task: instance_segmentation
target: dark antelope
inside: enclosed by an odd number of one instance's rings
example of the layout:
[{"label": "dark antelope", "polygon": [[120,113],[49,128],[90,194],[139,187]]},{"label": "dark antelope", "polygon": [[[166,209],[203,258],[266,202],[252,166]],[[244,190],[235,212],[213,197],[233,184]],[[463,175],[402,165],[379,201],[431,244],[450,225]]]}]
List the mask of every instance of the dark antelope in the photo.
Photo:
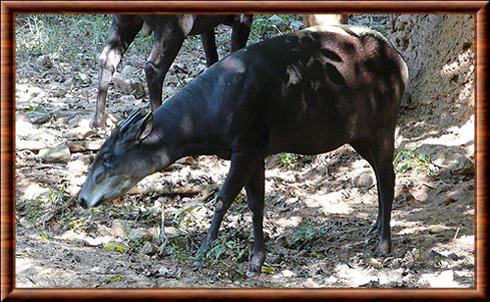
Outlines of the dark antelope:
[{"label": "dark antelope", "polygon": [[154,31],[154,40],[151,53],[144,67],[150,98],[151,107],[154,111],[162,103],[162,87],[165,76],[179,51],[186,36],[200,34],[206,55],[207,67],[218,61],[218,56],[215,43],[214,28],[222,23],[232,26],[231,52],[235,51],[245,46],[249,35],[253,15],[114,15],[109,35],[105,46],[99,58],[100,62],[100,68],[98,89],[95,114],[91,122],[92,127],[105,127],[105,110],[107,93],[110,82],[119,62],[139,31],[143,28],[146,35]]},{"label": "dark antelope", "polygon": [[85,208],[97,206],[102,202],[118,197],[146,176],[165,168],[181,157],[195,155],[216,155],[231,161],[229,172],[216,198],[215,211],[210,229],[198,252],[197,266],[217,235],[223,217],[240,190],[245,187],[249,206],[252,212],[254,239],[253,252],[249,267],[250,274],[259,272],[266,256],[263,232],[264,184],[264,157],[285,151],[302,154],[318,154],[333,150],[344,144],[349,144],[370,163],[376,174],[379,203],[377,219],[370,231],[379,233],[377,252],[385,256],[391,250],[391,232],[390,223],[395,181],[393,168],[394,134],[400,102],[408,81],[408,69],[401,56],[382,35],[367,28],[350,26],[315,27],[281,36],[247,47],[232,54],[215,64],[167,101],[152,114],[134,113],[117,127],[98,152],[79,195],[80,203]]}]

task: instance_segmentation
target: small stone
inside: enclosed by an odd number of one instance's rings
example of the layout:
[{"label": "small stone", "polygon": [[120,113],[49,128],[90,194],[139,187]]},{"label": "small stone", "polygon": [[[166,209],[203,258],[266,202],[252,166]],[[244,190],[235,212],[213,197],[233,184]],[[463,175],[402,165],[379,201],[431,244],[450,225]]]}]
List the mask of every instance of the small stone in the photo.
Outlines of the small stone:
[{"label": "small stone", "polygon": [[397,269],[401,267],[401,263],[400,259],[397,258],[393,259],[393,260],[390,265],[392,267],[390,268]]},{"label": "small stone", "polygon": [[161,266],[158,270],[158,274],[161,276],[165,276],[169,274],[169,269],[163,266]]},{"label": "small stone", "polygon": [[98,130],[90,128],[87,124],[87,126],[82,126],[71,129],[67,134],[67,137],[72,138],[80,139],[84,139],[94,135],[98,132],[96,131]]},{"label": "small stone", "polygon": [[300,30],[303,26],[303,22],[302,22],[298,20],[295,20],[290,23],[290,28],[294,31]]},{"label": "small stone", "polygon": [[313,278],[309,278],[303,283],[303,287],[308,288],[317,288],[321,286],[312,279]]},{"label": "small stone", "polygon": [[290,278],[296,275],[295,274],[295,273],[289,270],[284,270],[280,273],[286,278]]},{"label": "small stone", "polygon": [[152,234],[145,229],[138,229],[140,228],[131,230],[128,236],[129,239],[136,242],[145,241],[151,240],[152,236]]},{"label": "small stone", "polygon": [[131,94],[137,98],[137,99],[144,98],[146,94],[145,89],[143,84],[139,82],[134,82],[132,85],[132,89]]},{"label": "small stone", "polygon": [[364,171],[361,173],[356,177],[355,176],[354,182],[355,186],[359,187],[368,188],[372,186],[374,181],[372,176],[371,172],[367,171]]},{"label": "small stone", "polygon": [[35,226],[34,222],[26,218],[27,217],[23,217],[19,219],[18,223],[22,226],[27,229],[30,229],[34,227]]},{"label": "small stone", "polygon": [[175,73],[187,73],[188,71],[185,65],[180,63],[173,63],[171,67],[171,70]]},{"label": "small stone", "polygon": [[461,257],[454,253],[452,253],[448,255],[449,258],[454,261],[457,261],[465,257]]},{"label": "small stone", "polygon": [[126,65],[121,71],[121,75],[126,78],[131,78],[136,72],[136,68],[130,65]]},{"label": "small stone", "polygon": [[383,264],[380,262],[375,258],[370,258],[368,261],[368,266],[372,268],[379,269],[383,267]]},{"label": "small stone", "polygon": [[474,163],[470,159],[465,156],[461,156],[458,161],[454,168],[450,169],[452,174],[461,175],[473,175],[475,170]]},{"label": "small stone", "polygon": [[135,96],[131,95],[124,95],[119,98],[119,102],[121,102],[123,104],[133,104],[137,101],[136,100]]},{"label": "small stone", "polygon": [[33,111],[35,112],[29,112],[28,115],[30,121],[34,124],[42,124],[46,122],[50,119],[51,115],[49,113],[43,112],[39,112]]},{"label": "small stone", "polygon": [[98,140],[96,141],[88,141],[76,140],[67,142],[70,152],[74,153],[79,152],[83,152],[88,150],[91,151],[95,151],[99,150],[102,143],[102,142]]},{"label": "small stone", "polygon": [[151,256],[152,255],[156,253],[156,248],[151,242],[147,241],[140,250],[140,253]]},{"label": "small stone", "polygon": [[79,72],[81,73],[78,74],[81,81],[84,82],[89,82],[90,80],[89,81],[89,76],[87,74]]},{"label": "small stone", "polygon": [[23,140],[17,140],[16,143],[16,149],[19,150],[24,150],[39,151],[39,150],[48,148],[47,144],[46,143],[41,141]]},{"label": "small stone", "polygon": [[62,144],[52,148],[48,148],[40,150],[38,156],[43,162],[50,163],[67,163],[70,159],[71,154],[69,148],[66,144]]},{"label": "small stone", "polygon": [[124,238],[125,234],[125,229],[124,225],[122,221],[118,219],[117,219],[113,221],[111,226],[112,234],[115,237]]},{"label": "small stone", "polygon": [[428,189],[426,186],[420,186],[409,190],[410,195],[416,200],[420,202],[428,201],[427,200],[429,196]]},{"label": "small stone", "polygon": [[128,79],[124,78],[121,74],[117,73],[115,73],[113,77],[113,81],[115,85],[122,93],[135,96],[137,98],[141,98],[145,96],[145,92],[143,84],[132,79]]},{"label": "small stone", "polygon": [[442,232],[446,230],[446,227],[439,225],[431,225],[429,228],[429,233],[432,234],[437,234]]},{"label": "small stone", "polygon": [[200,74],[206,69],[206,65],[201,63],[202,64],[199,64],[194,68],[192,72],[192,76],[196,76]]},{"label": "small stone", "polygon": [[53,64],[51,60],[48,55],[42,55],[37,58],[36,62],[38,66],[48,69],[53,67]]}]

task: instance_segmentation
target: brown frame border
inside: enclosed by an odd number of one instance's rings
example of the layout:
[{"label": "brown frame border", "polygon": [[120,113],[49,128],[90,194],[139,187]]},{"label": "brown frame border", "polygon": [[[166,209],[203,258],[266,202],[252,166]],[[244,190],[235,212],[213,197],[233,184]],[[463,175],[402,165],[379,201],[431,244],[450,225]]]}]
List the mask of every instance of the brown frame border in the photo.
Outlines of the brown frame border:
[{"label": "brown frame border", "polygon": [[[160,1],[120,1],[116,2],[102,1],[2,1],[1,6],[1,188],[1,275],[1,300],[78,300],[113,299],[122,300],[131,299],[160,300],[164,299],[175,300],[196,298],[217,299],[243,298],[248,299],[306,299],[377,300],[391,298],[402,300],[428,299],[433,300],[470,300],[489,301],[488,287],[488,231],[489,219],[488,214],[486,177],[488,164],[488,96],[487,92],[489,47],[488,42],[488,16],[489,12],[488,1],[383,1],[379,2],[359,1]],[[264,288],[250,289],[230,289],[220,288],[186,289],[182,288],[162,289],[41,289],[15,288],[15,232],[14,228],[15,216],[15,92],[14,81],[15,77],[14,14],[19,13],[47,12],[52,13],[108,13],[129,11],[142,13],[157,12],[204,12],[208,13],[237,12],[269,13],[273,12],[292,13],[332,12],[369,13],[468,13],[476,15],[476,37],[477,41],[476,56],[476,163],[476,250],[476,287],[471,289],[298,289],[294,288],[277,290]]]}]

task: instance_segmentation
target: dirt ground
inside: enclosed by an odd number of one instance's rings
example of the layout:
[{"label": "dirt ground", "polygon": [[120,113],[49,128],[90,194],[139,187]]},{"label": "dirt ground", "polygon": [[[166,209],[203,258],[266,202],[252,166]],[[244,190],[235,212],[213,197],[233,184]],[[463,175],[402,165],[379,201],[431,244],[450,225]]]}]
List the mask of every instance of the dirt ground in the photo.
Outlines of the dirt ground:
[{"label": "dirt ground", "polygon": [[[147,177],[130,192],[114,202],[87,211],[78,206],[75,199],[91,161],[109,132],[91,130],[88,125],[95,106],[98,64],[96,59],[103,45],[92,46],[83,36],[89,28],[81,27],[79,31],[66,36],[67,42],[78,43],[74,60],[66,60],[45,52],[23,57],[18,44],[16,68],[16,148],[16,287],[474,287],[474,110],[472,102],[455,100],[453,104],[433,103],[401,108],[396,141],[396,194],[392,217],[393,251],[389,257],[376,257],[372,251],[375,241],[367,241],[365,235],[377,214],[377,192],[373,170],[350,146],[344,146],[330,153],[314,156],[279,154],[267,159],[264,230],[266,234],[267,258],[261,275],[251,278],[245,276],[251,246],[251,217],[242,192],[226,215],[217,241],[209,252],[203,269],[194,272],[192,265],[195,253],[209,226],[213,210],[213,197],[225,177],[229,163],[213,156],[202,156],[180,160],[166,170]],[[141,43],[128,51],[118,69],[120,81],[111,86],[108,96],[108,112],[118,121],[136,108],[147,108],[149,104],[141,91],[124,92],[128,79],[146,90],[142,67],[149,50],[147,44]],[[205,58],[198,38],[188,38],[166,78],[163,93],[165,98],[174,94],[205,68]],[[221,58],[228,53],[230,30],[220,26],[217,39]],[[373,18],[353,16],[350,22],[382,27],[389,25],[385,17]],[[163,208],[168,242],[162,254],[158,253]],[[18,23],[17,37],[24,35],[27,28]],[[264,37],[255,31],[249,44]],[[49,157],[55,146],[58,158]]]}]

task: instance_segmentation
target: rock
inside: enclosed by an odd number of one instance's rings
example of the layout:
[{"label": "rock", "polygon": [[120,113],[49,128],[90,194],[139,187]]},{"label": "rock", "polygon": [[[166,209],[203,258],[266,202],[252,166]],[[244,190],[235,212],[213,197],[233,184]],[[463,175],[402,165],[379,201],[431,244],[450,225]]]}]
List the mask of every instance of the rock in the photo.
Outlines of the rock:
[{"label": "rock", "polygon": [[79,74],[78,75],[81,81],[86,83],[90,82],[89,76],[87,74],[79,72]]},{"label": "rock", "polygon": [[45,112],[41,112],[33,111],[34,112],[30,112],[27,114],[32,124],[42,124],[46,122],[50,119],[51,115],[50,114]]},{"label": "rock", "polygon": [[137,99],[144,98],[146,94],[145,89],[143,84],[139,82],[135,82],[132,87],[133,87],[132,93]]},{"label": "rock", "polygon": [[383,264],[380,262],[375,258],[370,258],[367,263],[368,267],[374,268],[375,269],[379,269],[383,267]]},{"label": "rock", "polygon": [[286,278],[290,278],[295,276],[295,273],[289,270],[284,270],[281,272],[282,276],[284,276]]},{"label": "rock", "polygon": [[78,152],[91,151],[98,151],[103,142],[100,140],[92,141],[88,141],[74,140],[76,141],[71,141],[67,142],[67,144],[69,148],[72,153]]},{"label": "rock", "polygon": [[136,99],[134,95],[124,95],[119,98],[119,102],[121,102],[123,104],[132,104],[136,103]]},{"label": "rock", "polygon": [[143,84],[132,79],[128,79],[123,77],[120,73],[115,73],[113,79],[113,81],[116,87],[122,92],[129,95],[131,94],[135,96],[137,98],[141,98],[145,96],[145,92]]},{"label": "rock", "polygon": [[112,235],[115,237],[124,238],[125,236],[125,226],[122,220],[116,219],[112,222],[111,229],[112,231]]},{"label": "rock", "polygon": [[355,177],[354,181],[354,185],[358,187],[367,188],[371,187],[373,185],[374,181],[372,175],[373,174],[369,171],[364,171],[359,174],[359,175]]},{"label": "rock", "polygon": [[459,158],[459,160],[455,166],[450,170],[452,174],[461,175],[473,175],[475,170],[474,164],[472,160],[471,160],[464,155]]},{"label": "rock", "polygon": [[303,28],[303,22],[302,22],[298,20],[295,20],[290,23],[290,28],[294,31],[301,30],[299,29]]},{"label": "rock", "polygon": [[440,225],[431,225],[429,228],[429,233],[432,234],[437,234],[442,232],[446,230],[448,228]]},{"label": "rock", "polygon": [[409,189],[409,192],[412,197],[416,200],[420,202],[424,202],[427,201],[429,196],[428,187],[424,186],[418,186],[418,187],[411,189]]},{"label": "rock", "polygon": [[303,283],[303,287],[308,288],[317,288],[321,286],[312,279],[313,278],[309,278]]},{"label": "rock", "polygon": [[25,217],[23,217],[18,220],[19,225],[27,229],[30,229],[34,227],[35,226],[34,222],[30,220]]},{"label": "rock", "polygon": [[51,60],[48,55],[42,55],[37,58],[36,62],[38,66],[48,69],[53,67],[53,64]]},{"label": "rock", "polygon": [[195,77],[196,76],[200,74],[206,69],[206,65],[201,63],[202,64],[198,64],[192,71],[191,75]]},{"label": "rock", "polygon": [[124,78],[128,79],[135,75],[137,70],[137,69],[130,65],[126,65],[121,71],[121,73],[120,73]]},{"label": "rock", "polygon": [[180,63],[173,63],[171,67],[171,69],[173,72],[174,73],[188,73],[188,71],[185,65]]},{"label": "rock", "polygon": [[70,156],[71,154],[69,148],[66,144],[62,144],[52,148],[48,148],[40,150],[38,156],[43,162],[50,163],[66,163],[70,160]]},{"label": "rock", "polygon": [[128,233],[128,237],[131,241],[135,241],[138,242],[151,240],[152,236],[152,234],[148,231],[145,229],[138,228],[130,231],[129,235]]},{"label": "rock", "polygon": [[97,133],[97,129],[92,129],[87,123],[87,125],[83,125],[72,129],[67,133],[67,138],[81,139],[79,140],[84,139],[94,135]]},{"label": "rock", "polygon": [[46,143],[41,141],[23,140],[17,140],[16,143],[16,149],[19,150],[24,150],[39,151],[39,150],[48,148],[47,144]]},{"label": "rock", "polygon": [[163,266],[161,266],[158,270],[158,274],[161,276],[166,276],[170,273],[169,269]]},{"label": "rock", "polygon": [[140,250],[140,253],[151,256],[152,255],[156,253],[156,248],[151,242],[147,241]]}]

